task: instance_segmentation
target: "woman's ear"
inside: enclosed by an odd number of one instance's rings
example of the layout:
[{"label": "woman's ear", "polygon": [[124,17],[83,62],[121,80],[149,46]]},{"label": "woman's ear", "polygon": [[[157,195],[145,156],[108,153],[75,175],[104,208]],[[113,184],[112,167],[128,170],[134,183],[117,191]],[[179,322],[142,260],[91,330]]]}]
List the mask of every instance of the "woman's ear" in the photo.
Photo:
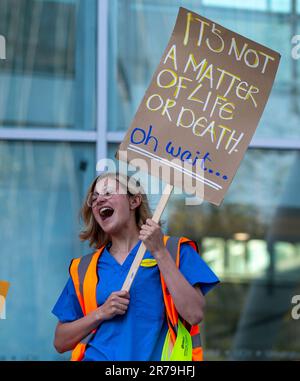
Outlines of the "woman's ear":
[{"label": "woman's ear", "polygon": [[130,209],[133,210],[140,206],[142,201],[142,198],[140,194],[137,194],[130,197]]}]

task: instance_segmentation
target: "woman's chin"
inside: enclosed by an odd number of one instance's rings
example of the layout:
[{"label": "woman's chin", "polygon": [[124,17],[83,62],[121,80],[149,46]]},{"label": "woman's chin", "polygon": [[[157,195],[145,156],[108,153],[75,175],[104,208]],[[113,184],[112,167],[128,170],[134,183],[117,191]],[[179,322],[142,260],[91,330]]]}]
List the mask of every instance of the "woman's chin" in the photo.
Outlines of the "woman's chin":
[{"label": "woman's chin", "polygon": [[115,224],[111,223],[106,225],[103,224],[101,227],[104,232],[109,235],[113,235],[120,231],[120,228],[118,224]]},{"label": "woman's chin", "polygon": [[97,219],[97,221],[101,228],[106,234],[111,235],[117,235],[120,231],[124,225],[124,221],[123,223],[118,216],[114,215],[104,220],[102,219]]}]

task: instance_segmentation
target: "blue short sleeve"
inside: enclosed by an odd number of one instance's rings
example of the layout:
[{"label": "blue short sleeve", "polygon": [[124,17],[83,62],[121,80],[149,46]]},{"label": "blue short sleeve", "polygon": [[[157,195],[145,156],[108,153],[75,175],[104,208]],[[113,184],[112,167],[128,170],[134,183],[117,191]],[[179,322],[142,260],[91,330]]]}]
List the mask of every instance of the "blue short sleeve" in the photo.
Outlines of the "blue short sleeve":
[{"label": "blue short sleeve", "polygon": [[62,323],[69,322],[76,320],[83,317],[83,315],[76,293],[72,279],[70,276],[52,311],[52,312]]},{"label": "blue short sleeve", "polygon": [[180,256],[180,271],[185,277],[191,285],[199,285],[201,290],[204,295],[220,282],[218,278],[197,252],[188,244],[186,243],[181,245]]}]

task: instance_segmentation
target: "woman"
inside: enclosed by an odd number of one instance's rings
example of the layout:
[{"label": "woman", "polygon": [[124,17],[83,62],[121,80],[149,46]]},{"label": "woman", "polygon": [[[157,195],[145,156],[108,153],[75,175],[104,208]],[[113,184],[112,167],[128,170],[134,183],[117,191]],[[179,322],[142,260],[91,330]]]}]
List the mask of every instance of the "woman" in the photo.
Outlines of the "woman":
[{"label": "woman", "polygon": [[[95,179],[90,187],[81,212],[85,227],[80,236],[82,240],[88,240],[91,246],[97,250],[92,257],[95,263],[95,301],[83,301],[84,289],[89,299],[92,291],[91,286],[78,281],[83,267],[90,278],[85,275],[84,283],[93,278],[93,274],[88,266],[82,264],[88,256],[84,257],[82,262],[72,262],[70,269],[70,277],[52,312],[56,315],[59,321],[55,333],[54,345],[59,354],[73,349],[74,360],[94,361],[133,360],[153,361],[161,359],[163,346],[170,322],[166,315],[164,292],[169,294],[178,313],[187,326],[196,326],[203,320],[204,296],[219,280],[201,258],[197,252],[190,244],[184,243],[179,246],[180,264],[179,270],[165,245],[166,239],[161,230],[160,225],[152,221],[147,199],[139,184],[132,184],[132,179],[128,182],[121,174],[105,173]],[[142,241],[147,249],[143,261],[146,265],[139,268],[129,292],[120,290]],[[166,288],[161,288],[163,279]],[[82,354],[77,354],[79,347]]]}]

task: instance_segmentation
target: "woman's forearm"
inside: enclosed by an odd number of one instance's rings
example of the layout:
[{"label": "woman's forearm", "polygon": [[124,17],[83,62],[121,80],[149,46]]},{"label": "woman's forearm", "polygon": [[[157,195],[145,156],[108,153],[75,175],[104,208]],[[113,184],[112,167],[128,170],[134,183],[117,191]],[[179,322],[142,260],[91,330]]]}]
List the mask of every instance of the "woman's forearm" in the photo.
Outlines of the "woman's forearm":
[{"label": "woman's forearm", "polygon": [[74,349],[76,345],[92,331],[99,326],[102,321],[101,314],[98,309],[79,319],[72,322],[64,323],[58,322],[55,333],[54,345],[56,349],[59,353],[63,353],[70,350]]},{"label": "woman's forearm", "polygon": [[91,312],[82,318],[72,322],[66,323],[58,323],[55,334],[54,345],[57,351],[61,353],[71,350],[84,338],[104,321],[112,318],[117,315],[123,315],[126,313],[129,303],[130,297],[129,292],[125,290],[112,292],[105,302],[95,310]]},{"label": "woman's forearm", "polygon": [[196,290],[185,278],[177,268],[175,263],[167,249],[165,248],[154,254],[160,270],[163,276],[169,291],[171,294],[178,313],[182,316],[182,318],[192,325],[200,323],[203,318],[203,312],[205,303],[205,299],[200,290]]}]

